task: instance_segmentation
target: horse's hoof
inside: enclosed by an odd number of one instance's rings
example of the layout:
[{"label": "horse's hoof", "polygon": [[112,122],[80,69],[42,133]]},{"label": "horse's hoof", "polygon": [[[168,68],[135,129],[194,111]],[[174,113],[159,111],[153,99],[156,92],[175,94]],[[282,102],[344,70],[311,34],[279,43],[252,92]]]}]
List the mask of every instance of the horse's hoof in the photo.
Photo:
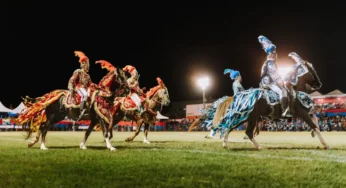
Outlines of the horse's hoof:
[{"label": "horse's hoof", "polygon": [[316,137],[315,136],[315,132],[313,130],[311,133],[312,138]]},{"label": "horse's hoof", "polygon": [[125,142],[129,142],[133,140],[130,139],[129,138],[125,139]]},{"label": "horse's hoof", "polygon": [[329,150],[333,149],[328,145],[329,146],[325,146],[324,149]]},{"label": "horse's hoof", "polygon": [[143,141],[143,143],[147,144],[151,144],[150,143],[149,141]]},{"label": "horse's hoof", "polygon": [[44,147],[39,148],[42,150],[48,150],[48,148]]},{"label": "horse's hoof", "polygon": [[212,139],[214,138],[208,135],[204,137],[207,139]]},{"label": "horse's hoof", "polygon": [[261,147],[257,147],[256,150],[258,151],[264,149]]},{"label": "horse's hoof", "polygon": [[116,151],[116,148],[112,147],[108,149],[110,149],[110,151]]},{"label": "horse's hoof", "polygon": [[28,143],[28,148],[30,148],[36,143]]}]

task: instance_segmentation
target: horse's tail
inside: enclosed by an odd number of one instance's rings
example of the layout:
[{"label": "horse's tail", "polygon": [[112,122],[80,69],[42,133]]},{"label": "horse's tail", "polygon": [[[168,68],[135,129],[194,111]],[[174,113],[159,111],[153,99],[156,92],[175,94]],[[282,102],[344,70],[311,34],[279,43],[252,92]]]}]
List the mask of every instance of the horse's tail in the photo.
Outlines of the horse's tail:
[{"label": "horse's tail", "polygon": [[233,101],[233,96],[228,98],[220,104],[217,108],[215,114],[213,118],[213,125],[215,128],[215,126],[219,125],[226,113],[228,108],[231,104]]},{"label": "horse's tail", "polygon": [[67,95],[68,91],[64,90],[55,90],[51,92],[44,95],[45,96],[35,98],[35,99],[27,97],[24,98],[24,102],[27,103],[27,107],[24,112],[19,114],[18,118],[16,118],[17,125],[18,124],[23,126],[23,131],[24,129],[27,133],[25,137],[27,140],[31,136],[33,131],[34,132],[36,131],[40,128],[41,124],[45,122],[47,118],[46,115],[45,110],[48,106],[56,101],[63,95]]},{"label": "horse's tail", "polygon": [[202,124],[207,117],[206,116],[202,116],[202,117],[195,119],[195,120],[190,126],[188,130],[188,132],[190,132],[194,129]]}]

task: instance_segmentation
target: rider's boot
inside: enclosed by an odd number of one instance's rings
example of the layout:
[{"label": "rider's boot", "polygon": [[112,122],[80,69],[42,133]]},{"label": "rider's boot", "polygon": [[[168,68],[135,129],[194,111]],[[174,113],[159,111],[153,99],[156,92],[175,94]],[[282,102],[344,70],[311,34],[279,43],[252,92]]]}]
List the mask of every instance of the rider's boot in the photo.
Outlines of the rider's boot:
[{"label": "rider's boot", "polygon": [[267,54],[271,54],[276,50],[276,46],[267,38],[266,37],[261,35],[261,36],[258,37],[258,39],[264,50]]}]

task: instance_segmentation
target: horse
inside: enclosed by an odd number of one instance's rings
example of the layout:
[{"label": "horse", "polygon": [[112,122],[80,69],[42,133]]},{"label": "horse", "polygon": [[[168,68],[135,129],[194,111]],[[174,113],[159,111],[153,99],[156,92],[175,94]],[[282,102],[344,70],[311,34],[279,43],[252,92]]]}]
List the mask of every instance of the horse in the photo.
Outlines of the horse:
[{"label": "horse", "polygon": [[[48,93],[41,97],[33,98],[28,97],[24,98],[24,103],[29,107],[24,113],[20,114],[17,120],[21,124],[26,124],[31,121],[31,128],[27,130],[28,132],[26,139],[30,137],[32,132],[36,130],[38,131],[34,140],[27,144],[29,148],[36,144],[41,136],[41,145],[40,149],[44,150],[48,149],[45,145],[47,132],[50,126],[62,120],[66,117],[75,121],[80,117],[80,101],[81,97],[78,95],[76,96],[77,100],[71,100],[71,96],[69,90],[55,90]],[[111,102],[114,97],[110,92],[100,87],[105,80],[110,81],[108,87],[120,93],[122,92],[122,84],[126,78],[124,76],[121,69],[116,69],[116,74],[107,74],[100,82],[99,86],[94,85],[93,89],[91,91],[91,96],[88,100],[89,114],[85,114],[80,120],[89,120],[91,121],[90,125],[85,134],[90,134],[96,124],[100,124],[101,125],[107,148],[112,151],[116,149],[110,144],[108,135],[109,135],[108,125],[112,123],[111,106],[112,108]],[[80,148],[85,149],[87,148],[81,144],[85,142],[81,141]]]},{"label": "horse", "polygon": [[[145,124],[144,129],[144,140],[143,142],[148,144],[150,143],[147,138],[150,124],[153,125],[156,121],[157,111],[164,106],[168,106],[170,103],[169,93],[167,88],[161,79],[157,77],[158,85],[150,89],[146,94],[146,98],[143,104],[141,105],[145,108],[139,109],[129,96],[123,97],[115,97],[113,104],[113,118],[114,122],[110,126],[109,131],[110,129],[110,140],[112,137],[113,125],[116,124],[126,117],[126,118],[137,122],[137,129],[133,136],[126,138],[126,142],[132,141],[139,133],[141,127],[143,123]],[[84,139],[85,143],[89,135],[86,134]]]},{"label": "horse", "polygon": [[[314,102],[311,98],[307,93],[307,84],[314,90],[318,90],[322,85],[318,77],[316,72],[311,63],[304,61],[306,63],[301,64],[297,69],[290,74],[290,76],[285,84],[285,88],[292,88],[288,90],[288,101],[289,109],[292,111],[293,117],[302,119],[304,121],[312,128],[314,132],[318,137],[321,143],[325,149],[331,149],[322,136],[320,132],[318,127],[316,114],[314,110]],[[273,104],[277,105],[279,102],[278,95],[271,90],[263,89],[256,89],[252,91],[259,93],[258,94],[252,108],[247,115],[249,117],[239,117],[242,118],[237,124],[230,125],[224,130],[225,134],[222,146],[227,149],[228,139],[229,133],[236,128],[242,123],[246,121],[249,122],[245,133],[252,142],[256,149],[261,149],[261,146],[257,142],[254,137],[254,130],[258,128],[258,124],[262,117],[269,117],[270,112],[271,114]],[[234,101],[232,105],[232,110],[234,110]],[[257,134],[259,134],[259,130],[256,130]],[[213,126],[217,127],[215,123]]]},{"label": "horse", "polygon": [[[217,130],[223,129],[220,136],[221,138],[224,134],[224,140],[222,145],[225,149],[227,146],[229,133],[238,127],[244,122],[248,121],[248,124],[246,132],[247,137],[251,140],[256,148],[260,149],[259,145],[254,138],[254,136],[259,134],[259,130],[258,123],[262,117],[269,117],[273,107],[279,104],[278,95],[272,91],[265,89],[249,89],[242,93],[244,99],[246,95],[252,94],[253,99],[252,102],[248,108],[242,109],[246,112],[244,116],[234,113],[232,118],[226,118],[228,111],[236,110],[235,100],[241,96],[237,96],[230,97],[228,101],[225,101],[219,104],[213,116],[213,128],[212,132],[216,133]],[[314,109],[314,103],[307,93],[309,85],[312,90],[317,90],[321,88],[322,84],[314,68],[311,63],[304,61],[304,63],[298,66],[295,70],[290,73],[284,86],[291,92],[288,92],[289,107],[292,111],[294,116],[302,119],[313,129],[312,136],[317,134],[320,141],[326,149],[330,149],[330,147],[322,137],[317,125],[317,118]],[[198,119],[190,126],[189,131],[190,131],[195,127],[204,122],[208,117],[203,117]],[[238,99],[238,104],[242,103],[242,101]]]}]

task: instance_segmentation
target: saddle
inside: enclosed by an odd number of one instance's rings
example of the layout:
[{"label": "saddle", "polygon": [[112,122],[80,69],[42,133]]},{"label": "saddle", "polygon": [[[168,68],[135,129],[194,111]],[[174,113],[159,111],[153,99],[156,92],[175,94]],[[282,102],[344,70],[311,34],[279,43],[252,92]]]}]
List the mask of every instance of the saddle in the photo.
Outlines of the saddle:
[{"label": "saddle", "polygon": [[122,105],[123,103],[122,107],[126,110],[133,110],[137,109],[137,105],[136,104],[132,99],[130,96],[126,96],[128,97],[124,97],[123,101]]},{"label": "saddle", "polygon": [[264,91],[264,95],[263,96],[267,101],[268,104],[272,106],[279,104],[280,102],[279,94],[278,94],[275,92],[269,89],[265,89]]},{"label": "saddle", "polygon": [[69,92],[66,98],[68,99],[64,101],[64,105],[68,106],[73,105],[78,105],[78,107],[81,103],[81,96],[77,93],[74,94],[74,98],[73,99],[70,92]]}]

